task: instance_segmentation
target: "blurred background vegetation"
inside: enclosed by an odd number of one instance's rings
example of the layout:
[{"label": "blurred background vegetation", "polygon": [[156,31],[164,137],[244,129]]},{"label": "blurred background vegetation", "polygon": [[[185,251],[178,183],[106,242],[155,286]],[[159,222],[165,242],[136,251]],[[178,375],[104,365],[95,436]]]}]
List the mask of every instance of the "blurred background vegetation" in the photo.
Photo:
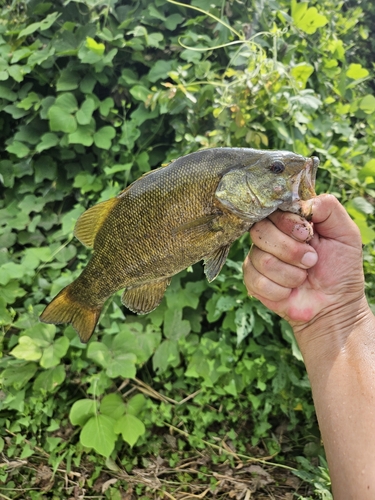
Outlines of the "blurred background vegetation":
[{"label": "blurred background vegetation", "polygon": [[46,304],[64,286],[77,277],[87,261],[88,251],[71,236],[76,219],[85,209],[116,194],[142,174],[180,156],[202,148],[223,146],[284,149],[321,158],[316,192],[331,192],[341,201],[360,228],[363,240],[367,293],[373,308],[375,303],[374,218],[375,178],[375,126],[373,9],[371,2],[321,0],[298,3],[294,0],[190,0],[189,5],[171,0],[69,0],[53,2],[38,0],[2,1],[0,20],[0,320],[2,356],[0,360],[0,499],[76,498],[141,499],[236,498],[330,499],[329,478],[303,362],[289,326],[247,295],[242,280],[241,264],[251,245],[247,234],[234,245],[219,278],[208,285],[199,263],[175,277],[160,308],[140,318],[121,308],[119,295],[109,302],[92,341],[83,346],[72,328],[40,324],[37,319]]}]

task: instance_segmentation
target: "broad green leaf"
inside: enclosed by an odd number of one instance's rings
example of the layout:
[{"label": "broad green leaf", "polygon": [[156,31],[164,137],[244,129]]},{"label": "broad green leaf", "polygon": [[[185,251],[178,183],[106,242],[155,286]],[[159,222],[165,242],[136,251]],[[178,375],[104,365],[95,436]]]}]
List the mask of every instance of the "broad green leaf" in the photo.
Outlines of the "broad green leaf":
[{"label": "broad green leaf", "polygon": [[33,33],[38,30],[43,31],[49,29],[60,15],[59,13],[55,12],[46,16],[46,18],[39,22],[33,23],[28,26],[19,32],[18,39],[29,35]]},{"label": "broad green leaf", "polygon": [[86,40],[86,47],[96,54],[100,56],[102,56],[103,55],[105,50],[105,46],[103,43],[99,43],[94,40],[93,38],[89,37],[87,37]]},{"label": "broad green leaf", "polygon": [[36,361],[40,359],[43,352],[41,347],[35,343],[34,339],[30,338],[31,337],[25,335],[20,337],[17,346],[13,349],[9,353],[18,359],[22,359],[28,361]]},{"label": "broad green leaf", "polygon": [[111,126],[105,126],[101,128],[94,134],[94,142],[97,147],[102,149],[106,149],[107,150],[111,148],[112,140],[115,137],[116,133],[115,129]]},{"label": "broad green leaf", "polygon": [[164,60],[157,60],[150,70],[148,76],[148,80],[152,82],[155,82],[160,79],[162,80],[166,80],[169,78],[168,75],[169,71],[171,71],[173,67],[174,66],[173,61],[169,60],[170,61]]},{"label": "broad green leaf", "polygon": [[82,125],[86,125],[90,124],[93,112],[94,112],[96,106],[95,103],[94,99],[90,97],[87,97],[76,114],[76,117],[78,124]]},{"label": "broad green leaf", "polygon": [[311,75],[314,71],[314,69],[312,65],[305,63],[301,63],[291,68],[291,73],[296,80],[301,84],[301,88],[305,88],[307,81]]},{"label": "broad green leaf", "polygon": [[49,149],[57,145],[59,141],[59,139],[57,135],[51,132],[46,133],[41,136],[40,141],[36,146],[35,150],[40,153],[41,152],[45,150]]},{"label": "broad green leaf", "polygon": [[1,375],[1,380],[2,384],[6,387],[13,386],[17,390],[19,390],[34,376],[38,369],[38,364],[31,362],[20,364],[17,361],[17,364],[11,364],[5,369]]},{"label": "broad green leaf", "polygon": [[54,105],[59,107],[65,111],[67,113],[74,113],[78,108],[78,104],[74,94],[66,92],[62,94],[57,97],[54,103]]},{"label": "broad green leaf", "polygon": [[325,26],[328,22],[327,17],[319,13],[315,7],[310,7],[306,11],[304,7],[298,13],[298,17],[294,18],[295,23],[297,27],[303,31],[308,34],[314,34],[318,28]]},{"label": "broad green leaf", "polygon": [[33,385],[33,391],[39,391],[52,392],[60,385],[64,382],[66,375],[65,370],[63,365],[59,365],[44,371],[39,374],[36,378]]},{"label": "broad green leaf", "polygon": [[366,245],[375,241],[375,231],[374,229],[369,227],[366,221],[367,220],[354,219],[354,220],[358,227],[360,231],[361,235],[362,243]]},{"label": "broad green leaf", "polygon": [[23,143],[18,141],[13,141],[10,145],[5,148],[8,152],[13,154],[20,158],[26,157],[30,152],[30,148]]},{"label": "broad green leaf", "polygon": [[104,396],[100,404],[100,413],[110,416],[116,420],[120,418],[125,412],[126,406],[123,400],[119,394],[112,393]]},{"label": "broad green leaf", "polygon": [[375,111],[375,98],[373,95],[369,94],[362,98],[359,104],[359,108],[363,110],[365,113],[369,114],[373,114]]},{"label": "broad green leaf", "polygon": [[142,85],[136,84],[138,85],[135,85],[129,90],[134,99],[144,102],[146,101],[150,93],[150,90]]},{"label": "broad green leaf", "polygon": [[355,218],[358,218],[358,214],[366,215],[375,213],[374,212],[374,206],[365,199],[362,197],[355,197],[346,204],[345,207],[349,213],[351,215]]},{"label": "broad green leaf", "polygon": [[363,180],[367,177],[371,177],[375,178],[375,159],[372,159],[367,162],[362,169],[360,169],[358,173],[358,177],[362,180]]},{"label": "broad green leaf", "polygon": [[68,135],[68,140],[69,144],[82,144],[83,146],[90,147],[94,141],[94,137],[95,125],[96,124],[92,123],[88,125],[78,125],[76,130],[72,133]]},{"label": "broad green leaf", "polygon": [[90,418],[85,424],[80,434],[80,441],[82,445],[89,448],[93,448],[96,452],[105,457],[109,457],[113,450],[118,436],[114,433],[114,428],[116,424],[116,420],[106,415],[97,414],[97,415]]},{"label": "broad green leaf", "polygon": [[367,69],[363,68],[361,64],[353,63],[351,64],[350,64],[348,69],[346,72],[346,76],[353,79],[359,79],[367,77],[369,75],[369,71]]},{"label": "broad green leaf", "polygon": [[107,117],[114,106],[114,102],[112,98],[111,97],[107,97],[105,100],[100,102],[99,111],[102,116]]},{"label": "broad green leaf", "polygon": [[72,406],[70,410],[69,416],[70,422],[74,425],[78,425],[82,426],[86,423],[88,419],[96,415],[97,413],[97,409],[98,405],[96,400],[88,399],[82,399],[75,402]]},{"label": "broad green leaf", "polygon": [[60,76],[57,81],[56,86],[56,90],[60,92],[65,91],[73,90],[78,88],[80,80],[80,75],[76,72],[66,68],[64,68],[61,72]]},{"label": "broad green leaf", "polygon": [[111,357],[110,352],[108,348],[105,344],[98,342],[94,341],[89,344],[87,351],[87,357],[91,359],[98,364],[104,368],[106,368],[110,365]]},{"label": "broad green leaf", "polygon": [[136,368],[135,364],[137,360],[136,356],[132,353],[124,352],[123,353],[115,354],[108,364],[107,368],[106,373],[109,377],[114,378],[120,377],[125,378],[135,378],[136,374]]},{"label": "broad green leaf", "polygon": [[153,357],[153,367],[155,371],[163,372],[170,366],[174,367],[178,366],[180,361],[180,357],[177,342],[172,340],[164,340],[158,347]]},{"label": "broad green leaf", "polygon": [[164,316],[164,334],[168,339],[176,341],[187,336],[190,332],[190,323],[186,320],[182,320],[182,309],[167,309]]},{"label": "broad green leaf", "polygon": [[146,404],[146,399],[144,395],[142,394],[138,394],[134,396],[128,401],[128,402],[126,406],[126,413],[129,414],[136,416],[139,414]]},{"label": "broad green leaf", "polygon": [[176,29],[177,25],[182,23],[185,19],[184,18],[181,14],[177,13],[174,13],[167,17],[165,21],[164,20],[164,25],[167,29],[172,31]]},{"label": "broad green leaf", "polygon": [[69,134],[75,132],[77,125],[75,117],[71,114],[67,112],[60,106],[52,105],[49,109],[47,114],[49,119],[50,127],[51,131],[55,132],[61,131]]},{"label": "broad green leaf", "polygon": [[141,422],[138,418],[131,414],[126,414],[119,419],[114,426],[114,430],[117,434],[121,434],[125,442],[126,442],[132,447],[145,432],[145,427],[142,421]]},{"label": "broad green leaf", "polygon": [[60,337],[44,350],[40,361],[40,365],[44,368],[51,368],[59,364],[61,358],[67,353],[69,346],[69,340],[65,337]]}]

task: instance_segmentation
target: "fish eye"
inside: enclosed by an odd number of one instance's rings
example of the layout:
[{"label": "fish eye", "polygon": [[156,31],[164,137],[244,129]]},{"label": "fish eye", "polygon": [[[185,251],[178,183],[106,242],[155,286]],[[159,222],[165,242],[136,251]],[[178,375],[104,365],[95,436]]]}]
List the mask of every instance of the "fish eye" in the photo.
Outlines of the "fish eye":
[{"label": "fish eye", "polygon": [[272,173],[279,174],[285,171],[285,166],[283,162],[279,160],[275,160],[269,167]]}]

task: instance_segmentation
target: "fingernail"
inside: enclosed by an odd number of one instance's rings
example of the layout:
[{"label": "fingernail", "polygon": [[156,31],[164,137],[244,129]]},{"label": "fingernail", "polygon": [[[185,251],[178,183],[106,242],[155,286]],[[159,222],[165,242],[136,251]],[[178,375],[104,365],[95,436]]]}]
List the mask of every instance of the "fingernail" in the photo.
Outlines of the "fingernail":
[{"label": "fingernail", "polygon": [[312,226],[310,224],[306,223],[301,223],[303,224],[296,224],[293,228],[292,232],[292,236],[296,239],[300,241],[306,241],[310,240],[313,234]]},{"label": "fingernail", "polygon": [[301,260],[302,265],[307,266],[305,267],[310,267],[314,266],[317,262],[318,258],[317,254],[312,252],[306,252]]}]

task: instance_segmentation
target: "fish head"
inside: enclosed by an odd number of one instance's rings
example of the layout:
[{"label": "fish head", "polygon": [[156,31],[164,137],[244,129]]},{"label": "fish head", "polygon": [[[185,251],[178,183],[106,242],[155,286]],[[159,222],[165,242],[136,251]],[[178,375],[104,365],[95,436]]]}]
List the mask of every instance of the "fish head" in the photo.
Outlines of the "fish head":
[{"label": "fish head", "polygon": [[215,195],[218,202],[228,210],[245,219],[255,222],[264,218],[277,209],[293,212],[308,218],[312,205],[304,202],[315,196],[315,180],[319,159],[315,157],[307,158],[289,151],[259,151],[258,154],[244,160],[242,165],[234,167],[226,172],[219,183]]}]

